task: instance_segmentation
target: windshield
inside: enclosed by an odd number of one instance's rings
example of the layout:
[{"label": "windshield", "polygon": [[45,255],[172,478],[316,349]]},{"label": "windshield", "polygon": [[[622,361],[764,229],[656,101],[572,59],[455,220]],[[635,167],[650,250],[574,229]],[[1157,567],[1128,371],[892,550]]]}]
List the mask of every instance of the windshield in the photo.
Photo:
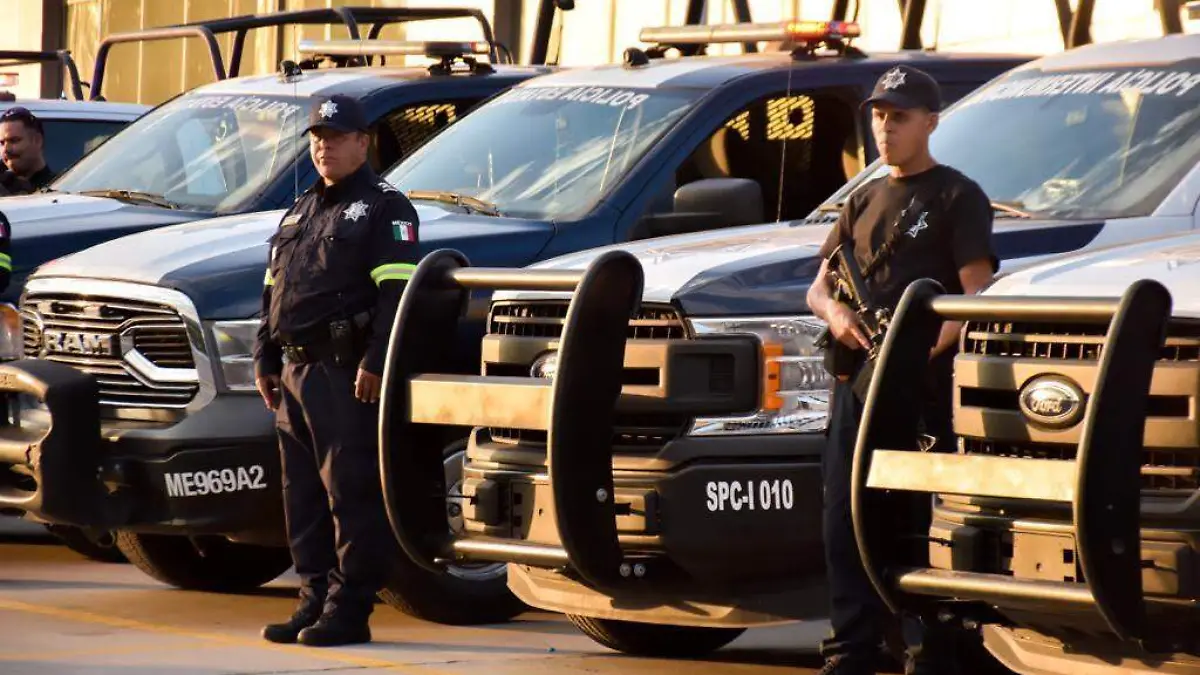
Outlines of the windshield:
[{"label": "windshield", "polygon": [[[1167,67],[1018,73],[973,93],[946,115],[931,139],[931,152],[938,161],[958,169],[980,184],[992,201],[1045,217],[1103,219],[1149,215],[1200,159],[1200,68],[1175,65]],[[865,181],[885,174],[889,168],[878,161],[828,200],[837,203]]]},{"label": "windshield", "polygon": [[50,187],[56,190],[75,193],[100,193],[120,190],[163,199],[179,208],[217,213],[238,211],[261,192],[270,180],[282,171],[290,169],[296,154],[307,147],[303,140],[305,102],[288,97],[194,94],[182,96],[146,114],[81,160]]},{"label": "windshield", "polygon": [[540,220],[575,219],[587,213],[661,135],[678,121],[700,92],[587,87],[538,86],[512,89],[461,119],[397,166],[386,178],[403,191],[449,192],[471,197],[495,207],[501,215]]}]

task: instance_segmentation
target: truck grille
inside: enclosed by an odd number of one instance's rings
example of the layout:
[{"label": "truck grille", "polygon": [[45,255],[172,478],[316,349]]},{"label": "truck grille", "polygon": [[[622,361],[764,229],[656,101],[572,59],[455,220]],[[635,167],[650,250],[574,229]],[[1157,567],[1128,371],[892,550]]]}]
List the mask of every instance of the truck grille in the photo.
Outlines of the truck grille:
[{"label": "truck grille", "polygon": [[[1146,449],[1144,453],[1146,460],[1141,469],[1143,490],[1200,490],[1200,451]],[[965,453],[971,454],[1020,458],[1075,461],[1077,449],[1074,445],[1024,442],[1014,443],[968,438],[963,441]]]},{"label": "truck grille", "polygon": [[[194,374],[195,365],[185,324],[179,314],[168,305],[129,299],[62,294],[31,294],[24,299],[21,307],[25,356],[63,363],[95,376],[103,405],[118,407],[185,407],[200,389]],[[155,369],[170,369],[172,377],[155,379]],[[193,370],[191,378],[178,377],[189,370]]]},{"label": "truck grille", "polygon": [[[554,339],[561,338],[568,308],[568,301],[532,301],[528,302],[501,302],[493,304],[489,320],[488,334],[517,337]],[[685,432],[691,421],[687,416],[674,414],[617,414],[612,443],[615,452],[645,453],[654,451]],[[644,304],[630,322],[627,335],[629,340],[650,340],[687,339],[686,325],[674,308],[668,305]],[[546,445],[546,432],[506,428],[489,428],[492,441],[509,444]],[[528,365],[502,364],[488,364],[487,374],[529,376]],[[625,384],[644,384],[641,369],[625,369]],[[656,382],[658,372],[651,371]]]},{"label": "truck grille", "polygon": [[[1029,358],[1096,361],[1100,359],[1107,326],[1095,324],[1054,324],[1011,322],[983,322],[973,321],[966,324],[962,346],[963,353],[1014,358]],[[1200,326],[1193,323],[1174,322],[1168,328],[1168,338],[1160,356],[1160,360],[1182,362],[1200,361]]]},{"label": "truck grille", "polygon": [[[511,302],[497,303],[492,306],[488,334],[520,337],[561,338],[568,308],[567,301],[538,301],[534,302]],[[643,305],[629,325],[628,339],[682,339],[688,337],[685,325],[674,308],[663,305]]]}]

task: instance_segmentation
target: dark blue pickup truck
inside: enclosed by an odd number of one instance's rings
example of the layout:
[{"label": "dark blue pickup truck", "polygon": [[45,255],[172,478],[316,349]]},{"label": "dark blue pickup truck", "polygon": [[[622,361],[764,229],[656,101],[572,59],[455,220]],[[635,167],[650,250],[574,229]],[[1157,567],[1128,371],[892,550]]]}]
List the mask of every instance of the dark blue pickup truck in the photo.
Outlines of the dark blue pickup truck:
[{"label": "dark blue pickup truck", "polygon": [[[549,257],[617,242],[801,217],[877,156],[860,105],[882,73],[903,62],[934,73],[954,100],[1027,58],[926,53],[863,54],[843,40],[854,24],[815,22],[764,27],[760,40],[783,42],[783,49],[732,56],[666,57],[664,53],[695,39],[695,27],[644,32],[659,47],[627,51],[624,64],[569,69],[529,80],[499,95],[448,127],[383,176],[410,196],[418,208],[424,249],[458,247],[480,264],[517,268]],[[27,362],[95,382],[80,410],[48,413],[69,416],[92,436],[76,439],[70,451],[94,463],[46,463],[0,493],[0,505],[24,509],[35,518],[118,530],[118,543],[136,565],[158,579],[181,587],[243,589],[267,582],[288,567],[280,502],[278,461],[272,418],[254,391],[251,346],[256,332],[268,238],[279,224],[281,210],[161,228],[102,244],[44,266],[29,279],[22,302]],[[520,610],[505,585],[504,565],[465,565],[436,576],[403,561],[383,597],[406,612],[443,622],[495,621]],[[304,94],[335,85],[351,92],[399,75],[350,71],[305,74],[296,82]],[[256,189],[240,186],[228,196],[215,169],[188,173],[191,198],[212,205],[240,203]],[[449,518],[462,519],[457,495],[464,431],[432,439],[444,448]],[[218,111],[253,87],[272,89],[260,105],[275,109],[290,84],[262,78],[214,86]],[[478,370],[478,351],[466,351],[456,362],[462,373]],[[424,108],[390,118],[396,125],[423,118]],[[25,426],[47,423],[47,411],[29,410]],[[288,184],[277,186],[280,210],[292,193]],[[54,501],[65,486],[75,486],[71,500]],[[264,141],[259,157],[265,163],[273,145]],[[391,121],[380,129],[385,138],[394,131]],[[147,181],[161,174],[146,168]]]}]

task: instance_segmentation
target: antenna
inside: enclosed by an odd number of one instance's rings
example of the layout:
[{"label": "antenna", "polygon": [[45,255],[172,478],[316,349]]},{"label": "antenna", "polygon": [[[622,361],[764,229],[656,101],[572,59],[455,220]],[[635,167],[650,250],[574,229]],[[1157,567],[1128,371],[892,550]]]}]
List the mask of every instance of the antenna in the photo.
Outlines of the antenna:
[{"label": "antenna", "polygon": [[[291,82],[293,87],[293,98],[298,100],[298,89],[297,80],[302,74],[302,69],[296,62],[289,59],[285,59],[280,62],[281,74]],[[293,202],[297,201],[299,194],[299,181],[298,177],[299,153],[293,156]],[[296,122],[300,112],[292,116],[292,138],[296,138]]]},{"label": "antenna", "polygon": [[[784,138],[782,144],[778,187],[777,196],[777,215],[776,222],[782,221],[782,206],[785,183],[786,156],[787,148],[791,140],[790,138]],[[792,77],[795,70],[795,65],[789,62],[788,67],[788,72],[786,94],[786,98],[789,107],[788,112],[789,118],[794,109],[791,107],[792,103]]]}]

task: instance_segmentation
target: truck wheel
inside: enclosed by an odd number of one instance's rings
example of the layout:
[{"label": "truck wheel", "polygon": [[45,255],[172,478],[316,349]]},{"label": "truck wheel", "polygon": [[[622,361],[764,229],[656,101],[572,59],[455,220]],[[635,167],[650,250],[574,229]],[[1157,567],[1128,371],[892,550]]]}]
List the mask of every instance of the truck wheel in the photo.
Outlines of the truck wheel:
[{"label": "truck wheel", "polygon": [[[378,596],[388,605],[415,618],[447,625],[473,625],[505,622],[526,610],[526,606],[512,594],[507,585],[507,566],[503,563],[490,563],[449,566],[445,574],[434,574],[420,567],[400,552],[392,577]],[[465,455],[466,440],[462,439],[447,446],[443,451],[446,482],[451,499],[447,499],[447,514],[452,529],[459,532],[463,526],[460,502],[452,497],[461,497],[462,467]]]},{"label": "truck wheel", "polygon": [[124,563],[129,562],[116,545],[116,537],[114,531],[100,531],[64,525],[46,525],[46,529],[62,542],[69,549],[93,561],[112,563]]},{"label": "truck wheel", "polygon": [[586,635],[599,644],[630,655],[673,658],[691,658],[702,657],[727,645],[744,632],[745,628],[713,628],[663,625],[595,618],[568,614],[567,619]]},{"label": "truck wheel", "polygon": [[222,537],[204,537],[201,543],[202,554],[187,536],[175,535],[145,534],[122,531],[117,533],[117,546],[138,569],[160,582],[183,589],[222,592],[239,592],[254,589],[278,577],[292,565],[289,551],[285,548],[265,547],[230,542]]}]

